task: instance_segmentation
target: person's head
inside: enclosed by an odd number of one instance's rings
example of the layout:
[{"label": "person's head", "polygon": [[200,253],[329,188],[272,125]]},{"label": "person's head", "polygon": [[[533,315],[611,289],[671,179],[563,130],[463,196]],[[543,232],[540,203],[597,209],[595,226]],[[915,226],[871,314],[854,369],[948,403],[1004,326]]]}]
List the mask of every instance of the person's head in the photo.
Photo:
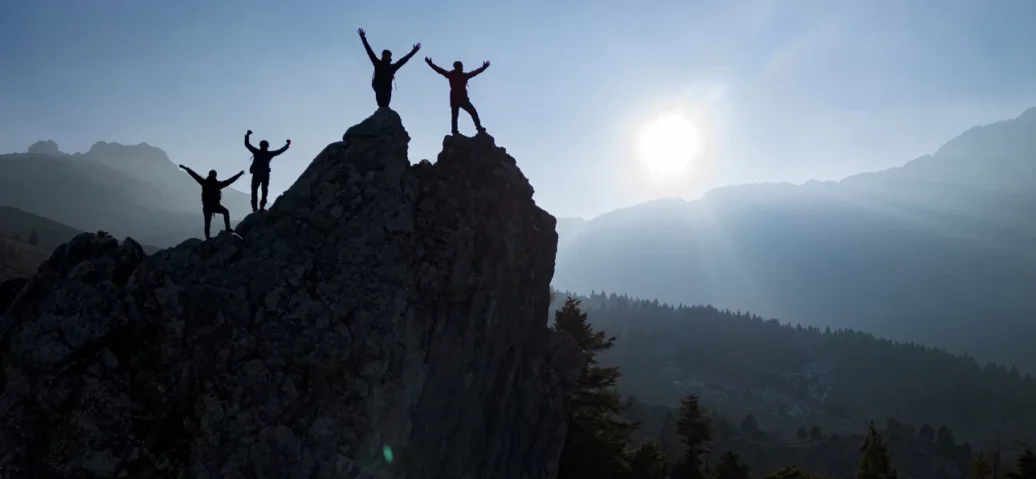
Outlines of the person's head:
[{"label": "person's head", "polygon": [[392,60],[392,55],[391,51],[386,49],[382,51],[382,57],[381,55],[382,60],[387,62]]},{"label": "person's head", "polygon": [[210,170],[208,174],[208,178],[211,179],[216,179],[217,175],[217,171],[215,170]]},{"label": "person's head", "polygon": [[268,141],[264,140],[260,141],[260,149],[264,151],[268,150],[269,145]]},{"label": "person's head", "polygon": [[462,71],[463,69],[463,65],[461,61],[455,61],[453,64],[454,70],[457,71]]}]

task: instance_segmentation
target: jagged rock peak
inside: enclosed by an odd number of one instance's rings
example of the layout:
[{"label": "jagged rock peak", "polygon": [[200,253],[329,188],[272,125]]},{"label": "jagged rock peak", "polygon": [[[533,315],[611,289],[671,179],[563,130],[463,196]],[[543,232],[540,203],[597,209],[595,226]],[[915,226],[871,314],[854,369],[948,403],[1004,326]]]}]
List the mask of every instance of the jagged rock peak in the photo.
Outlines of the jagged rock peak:
[{"label": "jagged rock peak", "polygon": [[117,159],[146,160],[170,162],[169,158],[165,151],[157,147],[155,147],[143,142],[136,145],[127,145],[115,142],[98,141],[93,144],[89,150],[85,153],[86,155]]},{"label": "jagged rock peak", "polygon": [[190,241],[147,257],[131,239],[120,244],[106,235],[83,234],[60,248],[23,287],[0,321],[3,395],[0,399],[0,466],[4,476],[348,478],[552,478],[564,438],[567,398],[583,365],[571,337],[549,331],[547,317],[557,238],[553,217],[534,205],[528,183],[511,158],[488,137],[448,138],[436,164],[410,166],[407,155],[408,136],[396,112],[383,108],[322,150],[292,187],[264,214],[251,214],[238,229],[242,239],[225,233],[208,242]]},{"label": "jagged rock peak", "polygon": [[27,151],[30,154],[35,154],[53,156],[65,155],[59,149],[58,144],[52,140],[41,140],[32,144]]}]

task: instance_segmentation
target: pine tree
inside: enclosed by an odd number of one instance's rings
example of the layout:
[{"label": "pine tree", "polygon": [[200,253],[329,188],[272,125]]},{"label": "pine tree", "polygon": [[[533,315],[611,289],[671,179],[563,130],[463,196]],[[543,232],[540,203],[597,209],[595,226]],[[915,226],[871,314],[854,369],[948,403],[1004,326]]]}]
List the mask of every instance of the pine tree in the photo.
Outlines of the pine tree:
[{"label": "pine tree", "polygon": [[823,435],[821,430],[818,425],[814,425],[810,430],[810,438],[813,440],[818,441],[823,439]]},{"label": "pine tree", "polygon": [[990,479],[992,475],[992,468],[988,461],[984,451],[980,451],[976,459],[973,461],[969,476],[969,479]]},{"label": "pine tree", "polygon": [[30,234],[30,235],[28,239],[28,244],[32,246],[37,246],[38,242],[38,239],[37,234],[35,229],[33,229]]},{"label": "pine tree", "polygon": [[863,454],[859,467],[857,475],[857,479],[896,479],[898,475],[896,470],[891,464],[887,448],[874,426],[873,421],[869,427],[868,436],[859,449]]},{"label": "pine tree", "polygon": [[1015,470],[1007,473],[1006,476],[1011,479],[1036,479],[1036,455],[1030,447],[1026,446],[1022,455],[1019,456],[1016,461]]},{"label": "pine tree", "polygon": [[749,479],[749,470],[747,466],[735,452],[726,451],[723,455],[713,471],[712,477],[715,479]]},{"label": "pine tree", "polygon": [[666,458],[657,442],[649,439],[631,452],[628,459],[630,470],[629,479],[664,479],[666,471]]},{"label": "pine tree", "polygon": [[798,431],[797,432],[797,439],[801,440],[805,440],[809,437],[805,427],[800,427]]},{"label": "pine tree", "polygon": [[712,439],[710,428],[704,411],[700,405],[698,397],[690,394],[681,400],[680,416],[677,422],[677,432],[684,446],[683,454],[673,470],[672,479],[700,479],[704,477],[702,460],[702,456],[707,452],[706,446]]},{"label": "pine tree", "polygon": [[587,362],[582,372],[577,390],[571,398],[571,410],[569,416],[569,428],[559,461],[557,479],[588,477],[605,479],[618,478],[628,473],[629,469],[626,459],[626,447],[637,425],[620,420],[624,407],[615,386],[620,375],[618,367],[603,367],[598,365],[595,355],[612,347],[615,338],[594,330],[588,322],[586,313],[581,311],[578,300],[569,297],[555,315],[554,330],[567,332],[574,337]]}]

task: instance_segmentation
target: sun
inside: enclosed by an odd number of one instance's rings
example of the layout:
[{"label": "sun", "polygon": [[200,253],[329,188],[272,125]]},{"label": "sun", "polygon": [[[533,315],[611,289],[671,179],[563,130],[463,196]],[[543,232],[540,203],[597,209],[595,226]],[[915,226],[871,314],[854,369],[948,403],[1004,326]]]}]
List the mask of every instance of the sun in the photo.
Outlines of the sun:
[{"label": "sun", "polygon": [[640,132],[637,144],[637,151],[640,161],[644,163],[651,175],[656,179],[663,180],[687,171],[701,147],[698,130],[694,123],[684,115],[679,113],[674,113],[659,117],[644,125]]}]

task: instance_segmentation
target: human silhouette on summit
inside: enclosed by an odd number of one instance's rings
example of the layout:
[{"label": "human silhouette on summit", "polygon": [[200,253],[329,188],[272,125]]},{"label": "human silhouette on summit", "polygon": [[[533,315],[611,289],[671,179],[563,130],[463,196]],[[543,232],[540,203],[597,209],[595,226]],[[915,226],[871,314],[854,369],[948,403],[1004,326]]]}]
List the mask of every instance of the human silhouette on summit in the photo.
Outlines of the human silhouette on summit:
[{"label": "human silhouette on summit", "polygon": [[[267,197],[270,178],[270,163],[273,158],[285,152],[290,146],[292,140],[286,140],[285,146],[277,150],[270,151],[268,142],[264,140],[260,141],[260,146],[258,150],[250,144],[249,138],[253,131],[248,130],[245,136],[244,142],[245,146],[253,155],[252,163],[249,170],[252,175],[251,188],[251,203],[252,211],[264,210],[267,203]],[[257,191],[261,186],[261,201],[257,210]]]},{"label": "human silhouette on summit", "polygon": [[180,168],[185,170],[190,176],[202,186],[202,197],[204,221],[204,231],[206,240],[210,239],[210,227],[212,215],[218,213],[222,214],[224,218],[225,230],[232,231],[229,218],[229,212],[221,203],[222,194],[221,190],[232,184],[241,176],[246,172],[240,172],[228,179],[221,181],[217,179],[217,172],[211,169],[207,177],[203,178],[192,170],[184,165],[179,165]]},{"label": "human silhouette on summit", "polygon": [[358,32],[364,47],[374,67],[374,72],[372,80],[372,87],[375,93],[377,103],[380,108],[388,107],[390,102],[394,77],[395,73],[421,48],[420,42],[414,45],[412,51],[404,56],[397,63],[392,63],[392,54],[390,50],[383,50],[380,60],[375,55],[366,38],[366,33],[361,27]]},{"label": "human silhouette on summit", "polygon": [[490,65],[489,61],[484,61],[481,67],[470,72],[464,72],[462,62],[458,61],[453,62],[453,71],[447,71],[435,65],[430,57],[426,57],[426,61],[431,68],[449,80],[450,88],[451,121],[452,133],[455,135],[459,134],[457,123],[459,109],[463,109],[469,113],[479,133],[484,133],[485,129],[481,124],[477,111],[470,101],[467,91],[467,84],[468,80],[478,75],[487,69]]}]

